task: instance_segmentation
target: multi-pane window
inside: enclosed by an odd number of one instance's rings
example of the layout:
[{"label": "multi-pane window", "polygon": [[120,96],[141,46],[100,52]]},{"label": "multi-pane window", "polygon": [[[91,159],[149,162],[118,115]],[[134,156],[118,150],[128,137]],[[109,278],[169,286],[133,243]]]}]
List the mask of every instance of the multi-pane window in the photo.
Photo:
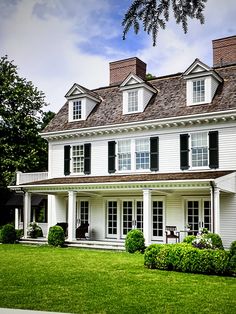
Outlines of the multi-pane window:
[{"label": "multi-pane window", "polygon": [[87,201],[81,201],[80,204],[80,220],[81,220],[80,222],[84,224],[87,224],[89,219],[88,217],[89,213],[89,202]]},{"label": "multi-pane window", "polygon": [[107,212],[108,230],[108,235],[116,235],[117,233],[117,202],[115,201],[108,201],[107,208]]},{"label": "multi-pane window", "polygon": [[135,141],[136,162],[136,170],[145,169],[149,169],[150,159],[150,152],[149,141],[146,139],[139,139]]},{"label": "multi-pane window", "polygon": [[131,141],[129,140],[123,140],[118,142],[118,170],[122,171],[123,170],[131,170]]},{"label": "multi-pane window", "polygon": [[73,120],[76,120],[81,119],[82,115],[82,112],[81,101],[74,101],[73,104]]},{"label": "multi-pane window", "polygon": [[128,94],[128,111],[129,113],[138,111],[138,92],[137,90],[135,91],[129,91]]},{"label": "multi-pane window", "polygon": [[192,167],[201,167],[208,166],[208,136],[206,132],[202,132],[198,133],[193,133],[191,136],[191,147],[192,163]]},{"label": "multi-pane window", "polygon": [[123,201],[123,235],[127,235],[127,234],[132,228],[132,222],[133,215],[132,217],[133,209],[133,205],[132,201]]},{"label": "multi-pane window", "polygon": [[195,80],[197,81],[193,81],[193,103],[204,102],[205,100],[205,80]]},{"label": "multi-pane window", "polygon": [[77,145],[72,147],[72,165],[73,173],[82,173],[84,170],[84,145]]},{"label": "multi-pane window", "polygon": [[143,231],[143,201],[137,201],[136,208],[136,228],[142,231]]},{"label": "multi-pane window", "polygon": [[162,237],[163,235],[163,202],[161,201],[153,201],[152,205],[153,217],[153,237]]}]

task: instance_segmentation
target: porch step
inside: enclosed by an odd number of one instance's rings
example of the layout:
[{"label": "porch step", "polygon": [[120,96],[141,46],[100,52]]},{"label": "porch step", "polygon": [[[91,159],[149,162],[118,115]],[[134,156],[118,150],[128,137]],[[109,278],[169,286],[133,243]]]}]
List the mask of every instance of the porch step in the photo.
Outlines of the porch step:
[{"label": "porch step", "polygon": [[110,250],[125,251],[125,249],[124,242],[108,241],[104,241],[92,240],[94,241],[88,240],[78,240],[76,241],[71,241],[73,242],[66,241],[65,243],[70,247],[86,248],[91,249]]},{"label": "porch step", "polygon": [[27,244],[40,245],[47,244],[47,239],[45,238],[38,238],[34,239],[30,238],[23,238],[18,242],[21,244]]}]

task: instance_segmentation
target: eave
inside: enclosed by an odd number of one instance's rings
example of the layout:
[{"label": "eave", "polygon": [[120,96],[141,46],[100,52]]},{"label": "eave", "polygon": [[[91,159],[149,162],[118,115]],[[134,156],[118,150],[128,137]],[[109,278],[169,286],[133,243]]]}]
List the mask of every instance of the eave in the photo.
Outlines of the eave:
[{"label": "eave", "polygon": [[213,126],[218,123],[222,123],[233,122],[236,120],[236,109],[224,111],[192,115],[175,117],[168,118],[134,122],[118,124],[106,126],[91,127],[87,128],[83,128],[72,130],[58,131],[45,133],[41,133],[41,136],[49,141],[54,140],[59,140],[73,138],[82,138],[94,136],[99,136],[130,133],[139,131],[143,131],[158,130],[167,128],[167,129],[179,127],[184,127],[200,125],[209,125]]}]

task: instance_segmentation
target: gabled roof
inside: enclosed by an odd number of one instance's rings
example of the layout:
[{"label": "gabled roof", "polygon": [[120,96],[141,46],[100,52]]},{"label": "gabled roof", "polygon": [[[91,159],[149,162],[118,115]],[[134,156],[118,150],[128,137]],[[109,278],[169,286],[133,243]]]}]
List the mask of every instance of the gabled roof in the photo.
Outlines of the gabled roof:
[{"label": "gabled roof", "polygon": [[68,98],[82,96],[87,96],[94,98],[98,101],[100,101],[99,96],[98,94],[93,91],[90,90],[83,86],[76,83],[74,83],[72,87],[70,89],[66,94],[65,97]]},{"label": "gabled roof", "polygon": [[186,78],[196,76],[196,77],[201,76],[211,75],[215,77],[219,82],[222,82],[222,79],[216,71],[211,68],[207,65],[197,58],[194,61],[187,69],[183,74],[183,77]]},{"label": "gabled roof", "polygon": [[177,118],[181,116],[189,117],[187,116],[208,113],[212,113],[236,109],[236,103],[235,99],[236,91],[236,65],[219,68],[213,71],[225,81],[220,84],[212,101],[210,104],[206,104],[194,106],[187,106],[186,101],[186,82],[183,78],[182,73],[175,74],[162,77],[161,76],[144,83],[148,84],[159,92],[154,94],[143,112],[127,115],[123,115],[122,100],[122,92],[119,86],[111,86],[95,89],[91,91],[100,97],[101,101],[94,109],[86,120],[80,121],[68,122],[68,101],[64,105],[54,118],[45,129],[43,133],[71,130],[103,126],[116,125],[127,123],[136,122],[166,119],[171,118]]},{"label": "gabled roof", "polygon": [[151,85],[146,81],[145,81],[141,78],[135,74],[131,73],[130,73],[121,84],[120,86],[120,90],[128,89],[131,88],[135,88],[142,87],[146,88],[152,92],[155,93],[157,92],[156,89],[154,89],[152,85]]}]

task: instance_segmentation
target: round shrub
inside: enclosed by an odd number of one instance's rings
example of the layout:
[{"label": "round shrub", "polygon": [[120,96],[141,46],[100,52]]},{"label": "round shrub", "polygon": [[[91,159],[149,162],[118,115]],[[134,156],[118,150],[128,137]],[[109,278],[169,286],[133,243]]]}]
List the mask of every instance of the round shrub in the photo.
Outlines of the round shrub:
[{"label": "round shrub", "polygon": [[156,261],[157,256],[163,245],[161,244],[152,244],[146,248],[144,256],[144,265],[147,267],[152,269],[156,269],[157,267],[157,259]]},{"label": "round shrub", "polygon": [[222,250],[224,249],[221,237],[218,234],[214,233],[208,233],[204,235],[206,236],[205,237],[209,239],[211,239],[212,244],[213,248],[221,249]]},{"label": "round shrub", "polygon": [[62,227],[58,226],[52,226],[51,228],[50,226],[48,237],[48,244],[52,245],[53,246],[63,246],[65,241],[65,237],[64,232]]},{"label": "round shrub", "polygon": [[14,226],[10,224],[8,224],[4,226],[3,227],[1,230],[1,242],[6,244],[8,243],[13,244],[11,243],[15,243],[16,239],[16,232]]},{"label": "round shrub", "polygon": [[183,239],[184,244],[185,243],[192,244],[193,240],[197,237],[193,235],[189,235],[187,236]]},{"label": "round shrub", "polygon": [[231,256],[235,256],[234,255],[236,256],[236,241],[233,241],[230,246],[230,252]]},{"label": "round shrub", "polygon": [[145,249],[145,241],[144,236],[142,231],[137,229],[132,229],[134,230],[129,231],[126,237],[125,244],[126,251],[130,253],[140,252],[143,253]]},{"label": "round shrub", "polygon": [[30,222],[28,229],[28,235],[32,238],[44,237],[43,236],[42,228],[35,222],[31,223]]},{"label": "round shrub", "polygon": [[236,255],[232,255],[234,256],[231,256],[228,267],[229,269],[229,273],[235,276],[236,274]]}]

